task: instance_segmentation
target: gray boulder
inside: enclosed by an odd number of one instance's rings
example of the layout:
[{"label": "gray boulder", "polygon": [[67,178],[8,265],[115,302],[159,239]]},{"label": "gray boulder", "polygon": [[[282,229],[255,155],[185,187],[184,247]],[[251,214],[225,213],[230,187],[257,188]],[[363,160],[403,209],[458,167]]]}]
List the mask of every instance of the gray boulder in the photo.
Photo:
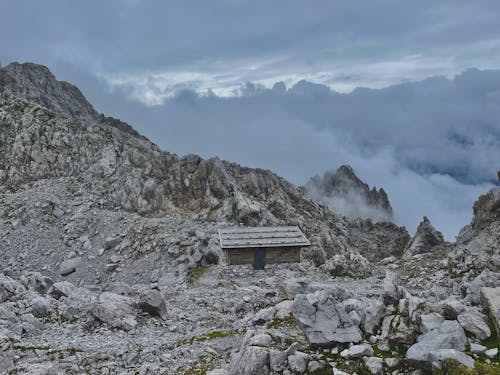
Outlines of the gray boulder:
[{"label": "gray boulder", "polygon": [[70,295],[73,290],[77,289],[77,287],[73,284],[67,281],[64,281],[53,284],[52,286],[49,290],[49,294],[56,299],[60,299],[62,297],[66,297]]},{"label": "gray boulder", "polygon": [[341,304],[335,302],[332,296],[320,291],[310,294],[298,294],[294,300],[292,307],[292,312],[295,318],[306,335],[311,345],[321,346],[336,343],[360,342],[362,337],[358,327],[353,323],[350,317],[346,312]]},{"label": "gray boulder", "polygon": [[348,359],[355,358],[359,358],[367,356],[372,356],[374,353],[373,348],[368,344],[361,344],[357,345],[354,345],[349,348],[344,350],[340,353],[341,357]]},{"label": "gray boulder", "polygon": [[11,300],[15,300],[21,295],[27,291],[23,285],[17,281],[1,273],[0,274],[0,303],[6,301]]},{"label": "gray boulder", "polygon": [[50,307],[48,302],[46,298],[40,296],[36,296],[38,297],[33,298],[30,303],[31,303],[30,310],[32,314],[36,317],[43,317],[47,315],[48,315]]},{"label": "gray boulder", "polygon": [[487,318],[484,314],[472,308],[468,308],[457,316],[457,320],[464,329],[467,332],[481,341],[485,340],[491,336],[491,331],[488,325]]},{"label": "gray boulder", "polygon": [[253,346],[249,345],[251,340],[254,335],[255,331],[247,331],[242,341],[239,351],[232,356],[228,371],[230,375],[268,375],[270,371],[269,366],[270,360],[269,349],[258,346]]},{"label": "gray boulder", "polygon": [[167,311],[166,303],[162,295],[159,291],[155,290],[149,290],[144,292],[140,295],[138,304],[137,305],[139,309],[147,313],[152,316],[161,317],[166,317]]},{"label": "gray boulder", "polygon": [[137,321],[135,319],[133,309],[133,302],[131,298],[113,293],[109,292],[104,292],[100,294],[96,303],[91,310],[92,315],[99,320],[114,328],[119,328],[125,330],[131,330],[137,325]]},{"label": "gray boulder", "polygon": [[420,316],[420,328],[423,334],[431,331],[437,328],[439,328],[444,321],[445,320],[443,316],[442,315],[438,313],[433,312],[428,314],[424,314]]},{"label": "gray boulder", "polygon": [[288,356],[288,365],[290,369],[296,373],[303,373],[306,371],[308,362],[309,360],[309,355],[305,353],[298,351],[295,354]]},{"label": "gray boulder", "polygon": [[38,272],[30,272],[20,277],[20,281],[27,289],[32,290],[42,295],[46,294],[49,289],[54,283],[52,279],[48,277],[42,275]]},{"label": "gray boulder", "polygon": [[376,357],[370,356],[372,357],[366,357],[364,358],[364,362],[371,374],[381,374],[383,370],[383,363],[384,363],[383,359]]},{"label": "gray boulder", "polygon": [[69,320],[74,320],[78,319],[83,318],[89,313],[97,299],[96,295],[88,290],[84,288],[76,288],[72,289],[68,296],[64,298],[63,302],[61,305],[61,313],[63,317]]},{"label": "gray boulder", "polygon": [[483,287],[481,290],[481,300],[496,330],[498,336],[500,336],[500,287],[492,288],[487,287]]},{"label": "gray boulder", "polygon": [[429,360],[435,364],[439,365],[440,362],[451,359],[459,362],[465,366],[469,368],[474,368],[474,360],[462,352],[454,349],[441,349],[430,353],[429,356]]},{"label": "gray boulder", "polygon": [[384,291],[383,298],[385,305],[394,305],[399,302],[400,296],[396,282],[396,276],[395,272],[386,269],[386,275],[382,282],[383,290]]},{"label": "gray boulder", "polygon": [[418,342],[410,347],[406,353],[406,357],[409,362],[416,366],[429,367],[433,360],[430,355],[434,352],[443,349],[454,349],[459,351],[463,351],[468,340],[463,329],[457,321],[446,321],[442,323],[440,327],[429,332],[423,335]]},{"label": "gray boulder", "polygon": [[68,259],[62,262],[59,267],[59,272],[61,276],[66,276],[76,271],[77,267],[80,265],[81,261],[81,257],[77,257],[69,259]]}]

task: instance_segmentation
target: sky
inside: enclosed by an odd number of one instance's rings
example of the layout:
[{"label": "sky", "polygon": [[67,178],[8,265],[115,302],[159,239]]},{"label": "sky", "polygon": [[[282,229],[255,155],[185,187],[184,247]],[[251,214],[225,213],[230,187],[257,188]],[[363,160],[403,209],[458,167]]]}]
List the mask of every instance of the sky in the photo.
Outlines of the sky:
[{"label": "sky", "polygon": [[395,221],[413,232],[424,214],[451,241],[462,226],[471,221],[473,200],[496,184],[496,172],[500,167],[500,19],[499,1],[472,1],[320,0],[214,0],[210,1],[138,0],[81,1],[71,0],[0,0],[0,63],[32,61],[48,66],[57,77],[77,85],[97,110],[128,122],[164,149],[181,155],[195,153],[207,157],[216,156],[250,166],[268,168],[301,186],[312,176],[348,163],[365,182],[386,189],[395,212]]}]

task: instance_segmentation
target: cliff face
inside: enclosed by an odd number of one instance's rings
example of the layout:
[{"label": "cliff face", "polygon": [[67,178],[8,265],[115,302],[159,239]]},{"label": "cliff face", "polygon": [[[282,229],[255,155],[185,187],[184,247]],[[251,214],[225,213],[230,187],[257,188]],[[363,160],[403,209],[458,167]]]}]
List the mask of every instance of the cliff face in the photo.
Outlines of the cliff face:
[{"label": "cliff face", "polygon": [[310,179],[305,186],[306,192],[313,199],[327,205],[336,213],[350,217],[356,217],[369,218],[379,221],[389,221],[392,219],[393,211],[387,195],[382,188],[378,190],[374,187],[370,190],[369,186],[358,178],[350,166],[343,165],[334,172],[327,172],[322,176],[316,176]]}]

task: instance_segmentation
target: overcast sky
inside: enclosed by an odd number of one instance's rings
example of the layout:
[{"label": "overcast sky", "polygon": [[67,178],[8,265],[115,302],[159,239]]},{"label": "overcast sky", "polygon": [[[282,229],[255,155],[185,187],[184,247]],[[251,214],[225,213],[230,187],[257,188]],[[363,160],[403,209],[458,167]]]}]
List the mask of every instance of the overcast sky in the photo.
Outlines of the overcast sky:
[{"label": "overcast sky", "polygon": [[[358,1],[264,0],[162,1],[144,0],[102,1],[0,0],[0,62],[31,61],[47,65],[59,78],[76,83],[99,111],[124,119],[165,149],[181,154],[196,153],[206,157],[215,155],[247,165],[269,168],[298,184],[304,184],[309,176],[336,168],[343,163],[351,164],[363,180],[386,189],[395,209],[396,221],[413,231],[424,214],[451,240],[461,227],[470,221],[473,201],[495,183],[496,170],[500,168],[500,74],[496,69],[500,69],[500,3],[496,1],[398,1],[382,0]],[[353,90],[357,87],[366,87],[384,90]],[[285,83],[270,90],[279,80]]]}]

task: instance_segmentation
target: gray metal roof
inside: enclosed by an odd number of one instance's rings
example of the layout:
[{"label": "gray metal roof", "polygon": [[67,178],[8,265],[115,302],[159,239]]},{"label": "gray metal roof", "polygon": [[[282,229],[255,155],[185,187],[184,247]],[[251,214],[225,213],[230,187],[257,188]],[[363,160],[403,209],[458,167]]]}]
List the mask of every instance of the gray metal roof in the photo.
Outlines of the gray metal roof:
[{"label": "gray metal roof", "polygon": [[309,241],[297,226],[283,226],[281,227],[239,227],[219,229],[219,239],[222,249],[248,248],[263,247],[303,247],[311,245]]}]

